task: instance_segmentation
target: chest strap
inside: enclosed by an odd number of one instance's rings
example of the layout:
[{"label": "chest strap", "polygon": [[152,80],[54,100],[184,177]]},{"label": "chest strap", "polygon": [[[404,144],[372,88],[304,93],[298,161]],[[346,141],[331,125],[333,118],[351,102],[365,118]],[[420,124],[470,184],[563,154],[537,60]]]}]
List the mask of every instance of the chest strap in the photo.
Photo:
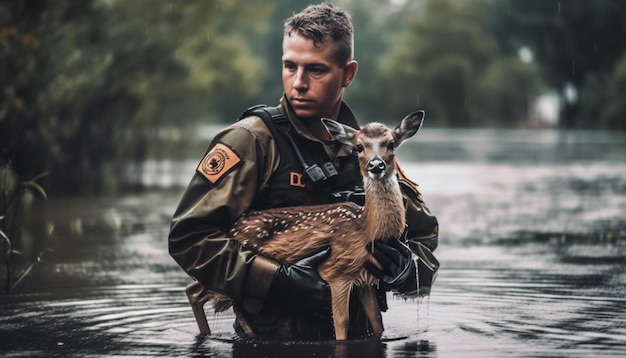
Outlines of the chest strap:
[{"label": "chest strap", "polygon": [[268,106],[261,104],[249,108],[240,116],[239,120],[251,116],[257,116],[261,118],[272,133],[279,144],[279,148],[283,147],[280,142],[285,141],[291,148],[301,166],[306,177],[311,184],[312,188],[331,178],[335,177],[339,174],[333,164],[329,161],[320,166],[316,163],[308,164],[312,161],[307,161],[292,137],[289,133],[291,128],[288,118],[275,107]]}]

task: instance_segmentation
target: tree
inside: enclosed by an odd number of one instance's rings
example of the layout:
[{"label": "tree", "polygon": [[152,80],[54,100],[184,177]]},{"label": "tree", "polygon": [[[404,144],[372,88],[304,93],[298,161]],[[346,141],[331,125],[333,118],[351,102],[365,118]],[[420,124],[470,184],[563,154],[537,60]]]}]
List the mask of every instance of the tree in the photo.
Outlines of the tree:
[{"label": "tree", "polygon": [[255,104],[275,105],[279,100],[283,90],[281,73],[282,69],[282,56],[283,22],[295,12],[305,5],[300,0],[282,0],[279,5],[272,1],[261,1],[267,4],[267,16],[259,16],[262,14],[253,14],[246,21],[264,26],[263,32],[254,37],[248,36],[245,44],[249,49],[251,57],[260,62],[262,76],[256,76],[253,80],[255,86],[259,86],[262,90],[246,96],[235,93],[228,94],[218,97],[221,116],[228,121],[233,121],[248,107]]},{"label": "tree", "polygon": [[170,1],[149,1],[87,0],[76,3],[69,0],[25,0],[0,2],[0,78],[3,84],[3,96],[0,102],[0,142],[2,146],[2,163],[8,163],[19,179],[25,180],[45,171],[51,172],[46,181],[49,192],[95,192],[117,183],[122,178],[129,159],[145,160],[149,140],[153,139],[160,126],[171,123],[191,122],[209,110],[212,97],[234,92],[250,95],[260,91],[261,62],[248,52],[245,35],[259,30],[259,21],[248,25],[248,17],[264,17],[269,6],[252,1],[243,6],[241,0],[184,1],[175,4]]},{"label": "tree", "polygon": [[496,35],[501,46],[510,53],[515,53],[522,47],[530,48],[537,62],[541,63],[542,75],[554,89],[561,91],[563,99],[562,125],[566,127],[593,126],[594,122],[585,120],[580,113],[598,112],[595,102],[569,101],[565,98],[564,88],[571,85],[578,93],[578,99],[587,100],[594,96],[584,93],[594,89],[586,87],[589,75],[598,78],[608,76],[612,71],[626,49],[626,22],[623,17],[626,12],[626,2],[619,0],[571,0],[567,1],[555,0],[534,1],[516,0],[491,1],[493,12],[500,15],[492,17],[492,32]]},{"label": "tree", "polygon": [[490,58],[496,54],[497,47],[494,39],[487,34],[481,24],[486,21],[486,13],[481,4],[475,1],[459,2],[449,0],[427,1],[423,10],[418,13],[407,11],[406,29],[399,37],[395,47],[391,50],[384,69],[387,80],[387,85],[396,88],[397,95],[389,101],[392,107],[403,108],[404,113],[419,107],[425,108],[439,125],[453,125],[468,126],[479,124],[481,111],[476,106],[478,100],[476,88],[479,76],[486,68]]},{"label": "tree", "polygon": [[527,125],[527,121],[531,118],[533,104],[538,95],[545,89],[545,85],[541,79],[538,66],[532,62],[524,62],[515,57],[499,57],[493,59],[483,75],[479,80],[477,89],[480,94],[481,107],[486,115],[484,121],[491,126],[507,126],[522,127]]},{"label": "tree", "polygon": [[[382,82],[381,69],[385,54],[394,42],[396,37],[399,13],[397,9],[391,8],[387,0],[368,0],[366,1],[350,2],[344,7],[351,13],[355,30],[354,37],[354,56],[359,65],[358,73],[350,88],[346,90],[345,98],[357,115],[362,118],[367,118],[366,121],[385,121],[396,117],[385,112],[389,109],[386,103],[396,93],[397,89],[391,86],[387,86]],[[397,116],[403,115],[405,113],[398,113]]]},{"label": "tree", "polygon": [[441,126],[498,126],[513,127],[524,126],[529,116],[528,109],[544,86],[534,62],[523,62],[516,53],[504,53],[487,25],[491,16],[498,16],[488,8],[488,3],[478,1],[426,0],[420,8],[410,3],[403,13],[406,17],[406,26],[399,35],[384,64],[385,82],[386,88],[395,88],[394,95],[387,101],[395,112],[401,107],[404,113],[418,107],[425,108],[435,123]]},{"label": "tree", "polygon": [[584,85],[585,90],[580,101],[584,104],[581,113],[581,121],[585,120],[588,122],[587,126],[596,126],[599,128],[608,128],[620,130],[626,130],[626,101],[624,101],[626,90],[626,52],[609,74],[592,74],[587,76],[587,80]]}]

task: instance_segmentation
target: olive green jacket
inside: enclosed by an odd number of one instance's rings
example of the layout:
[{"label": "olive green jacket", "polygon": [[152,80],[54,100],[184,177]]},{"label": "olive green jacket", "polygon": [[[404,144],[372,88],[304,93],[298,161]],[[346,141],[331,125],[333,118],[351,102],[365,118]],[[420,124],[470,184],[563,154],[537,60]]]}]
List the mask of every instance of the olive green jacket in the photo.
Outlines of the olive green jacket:
[{"label": "olive green jacket", "polygon": [[[216,134],[197,170],[186,190],[173,217],[169,238],[169,252],[182,269],[210,290],[224,294],[243,304],[245,310],[257,311],[266,295],[279,264],[243,248],[239,242],[228,237],[227,232],[240,215],[248,210],[254,201],[257,193],[267,189],[270,178],[280,163],[280,153],[270,131],[260,118],[253,116],[238,121]],[[400,170],[402,188],[406,197],[408,233],[409,242],[423,242],[433,251],[437,244],[438,226],[436,218],[428,212],[415,185],[403,177]],[[290,109],[284,97],[279,108],[286,115],[298,134],[312,141],[320,141],[308,133],[302,122]],[[333,144],[322,142],[329,158],[334,161],[339,157],[351,155],[352,148],[337,143]],[[357,128],[356,119],[348,107],[342,103],[338,121]],[[310,153],[315,160],[316,153]]]}]

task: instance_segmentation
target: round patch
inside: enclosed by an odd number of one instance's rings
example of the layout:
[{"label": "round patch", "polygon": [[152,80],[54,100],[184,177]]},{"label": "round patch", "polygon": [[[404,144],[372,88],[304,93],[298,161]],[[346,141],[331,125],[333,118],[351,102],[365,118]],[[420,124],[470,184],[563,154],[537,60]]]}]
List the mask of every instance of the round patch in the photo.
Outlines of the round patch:
[{"label": "round patch", "polygon": [[225,145],[219,142],[203,159],[197,168],[197,172],[213,184],[215,184],[225,175],[240,164],[241,160],[235,152]]},{"label": "round patch", "polygon": [[211,153],[209,155],[206,159],[202,164],[202,168],[203,172],[209,175],[215,175],[222,171],[229,156],[221,149],[217,148]]}]

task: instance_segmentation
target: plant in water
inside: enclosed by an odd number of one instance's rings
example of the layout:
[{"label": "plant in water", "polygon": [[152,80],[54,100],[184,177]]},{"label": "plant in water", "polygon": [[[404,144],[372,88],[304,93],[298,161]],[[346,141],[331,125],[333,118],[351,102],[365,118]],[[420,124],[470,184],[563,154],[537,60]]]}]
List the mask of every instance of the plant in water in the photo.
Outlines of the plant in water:
[{"label": "plant in water", "polygon": [[42,173],[29,180],[21,181],[17,178],[14,172],[7,163],[0,170],[0,194],[1,198],[0,205],[0,241],[2,244],[2,255],[0,255],[0,259],[4,260],[5,292],[8,293],[18,285],[31,271],[34,266],[40,261],[43,251],[40,251],[32,262],[24,262],[24,260],[17,261],[16,256],[24,256],[17,248],[21,238],[21,231],[20,214],[24,200],[34,192],[37,193],[47,200],[47,195],[45,189],[37,182],[48,173]]}]

